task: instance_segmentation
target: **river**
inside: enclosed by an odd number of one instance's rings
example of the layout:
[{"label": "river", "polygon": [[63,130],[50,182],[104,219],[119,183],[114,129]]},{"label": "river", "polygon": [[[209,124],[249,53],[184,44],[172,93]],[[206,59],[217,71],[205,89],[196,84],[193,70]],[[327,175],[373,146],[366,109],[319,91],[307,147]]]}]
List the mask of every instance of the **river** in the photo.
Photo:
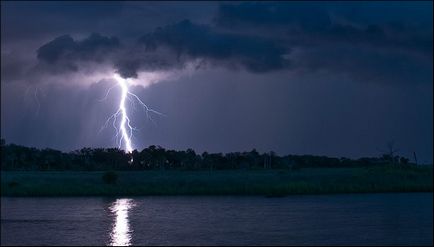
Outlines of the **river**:
[{"label": "river", "polygon": [[1,245],[433,245],[433,193],[391,193],[389,194],[356,194],[291,196],[279,198],[240,196],[170,196],[117,198],[95,197],[18,198],[1,197]]}]

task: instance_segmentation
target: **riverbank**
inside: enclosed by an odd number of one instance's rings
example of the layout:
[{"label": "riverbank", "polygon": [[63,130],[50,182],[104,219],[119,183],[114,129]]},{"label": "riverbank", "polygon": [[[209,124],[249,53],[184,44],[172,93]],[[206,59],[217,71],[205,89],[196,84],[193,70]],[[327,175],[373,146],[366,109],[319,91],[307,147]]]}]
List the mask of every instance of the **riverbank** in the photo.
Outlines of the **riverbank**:
[{"label": "riverbank", "polygon": [[49,172],[1,171],[1,196],[133,196],[156,195],[249,195],[282,196],[296,194],[365,193],[390,192],[433,192],[433,173],[432,166],[422,167],[388,167],[354,168],[307,168],[299,170],[237,170],[215,171],[116,171],[117,179],[116,183],[108,183],[102,179],[105,172],[75,172],[71,171]]}]

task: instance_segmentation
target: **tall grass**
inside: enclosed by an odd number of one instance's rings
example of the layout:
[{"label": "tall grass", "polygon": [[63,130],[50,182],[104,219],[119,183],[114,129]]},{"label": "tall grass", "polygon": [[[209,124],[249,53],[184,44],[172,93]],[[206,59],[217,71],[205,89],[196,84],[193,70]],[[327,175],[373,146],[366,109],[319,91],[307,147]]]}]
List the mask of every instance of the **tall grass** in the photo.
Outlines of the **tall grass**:
[{"label": "tall grass", "polygon": [[384,166],[385,167],[361,168],[313,168],[294,171],[286,170],[259,170],[205,171],[145,171],[115,172],[118,177],[116,184],[105,183],[102,178],[104,172],[1,172],[1,196],[127,196],[150,195],[252,195],[281,196],[293,194],[357,193],[390,192],[433,192],[433,174],[432,166],[412,168]]}]

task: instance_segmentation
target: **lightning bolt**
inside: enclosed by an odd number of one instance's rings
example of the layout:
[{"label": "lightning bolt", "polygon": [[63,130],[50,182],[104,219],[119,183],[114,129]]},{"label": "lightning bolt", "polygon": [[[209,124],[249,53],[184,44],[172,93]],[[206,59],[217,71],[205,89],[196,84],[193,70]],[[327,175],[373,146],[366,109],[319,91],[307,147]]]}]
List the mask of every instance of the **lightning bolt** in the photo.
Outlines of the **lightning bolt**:
[{"label": "lightning bolt", "polygon": [[37,108],[36,115],[40,114],[39,113],[40,107],[40,103],[38,99],[37,92],[38,94],[38,88],[36,88],[34,92],[34,97],[37,104]]},{"label": "lightning bolt", "polygon": [[[117,82],[117,84],[109,88],[104,98],[99,101],[105,100],[110,92],[115,86],[119,86],[121,90],[121,95],[117,111],[108,118],[105,123],[100,130],[101,131],[108,126],[109,123],[112,119],[112,125],[116,132],[115,138],[117,139],[118,146],[121,150],[122,146],[126,152],[130,153],[134,150],[132,141],[133,131],[137,128],[132,127],[130,117],[129,119],[128,113],[129,113],[126,102],[127,99],[133,102],[136,101],[144,110],[148,119],[155,123],[150,114],[149,113],[156,114],[162,116],[166,116],[158,111],[152,109],[145,104],[136,94],[130,92],[129,88],[130,84],[129,79],[125,79],[118,75],[119,74],[114,74],[114,78]],[[120,118],[120,122],[117,127],[118,118]]]},{"label": "lightning bolt", "polygon": [[[34,90],[33,96],[34,96],[33,98],[36,104],[37,109],[36,110],[35,114],[38,115],[40,110],[41,105],[39,100],[38,93],[41,90],[37,87],[35,87]],[[26,90],[24,95],[23,102],[24,104],[25,102],[25,100],[29,94],[31,89],[30,85]]]}]

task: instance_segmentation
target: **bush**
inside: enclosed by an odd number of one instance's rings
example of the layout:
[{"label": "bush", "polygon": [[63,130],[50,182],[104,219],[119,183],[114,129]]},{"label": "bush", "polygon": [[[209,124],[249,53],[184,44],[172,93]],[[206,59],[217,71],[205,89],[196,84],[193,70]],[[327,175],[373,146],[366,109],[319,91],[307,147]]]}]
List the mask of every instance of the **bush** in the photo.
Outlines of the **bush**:
[{"label": "bush", "polygon": [[295,171],[300,171],[302,169],[302,165],[296,164],[290,166],[290,170]]},{"label": "bush", "polygon": [[12,181],[8,183],[8,186],[11,188],[17,187],[19,184],[19,183],[15,181]]},{"label": "bush", "polygon": [[108,171],[104,173],[102,177],[103,182],[107,184],[116,184],[118,178],[118,174],[116,172],[112,171]]}]

